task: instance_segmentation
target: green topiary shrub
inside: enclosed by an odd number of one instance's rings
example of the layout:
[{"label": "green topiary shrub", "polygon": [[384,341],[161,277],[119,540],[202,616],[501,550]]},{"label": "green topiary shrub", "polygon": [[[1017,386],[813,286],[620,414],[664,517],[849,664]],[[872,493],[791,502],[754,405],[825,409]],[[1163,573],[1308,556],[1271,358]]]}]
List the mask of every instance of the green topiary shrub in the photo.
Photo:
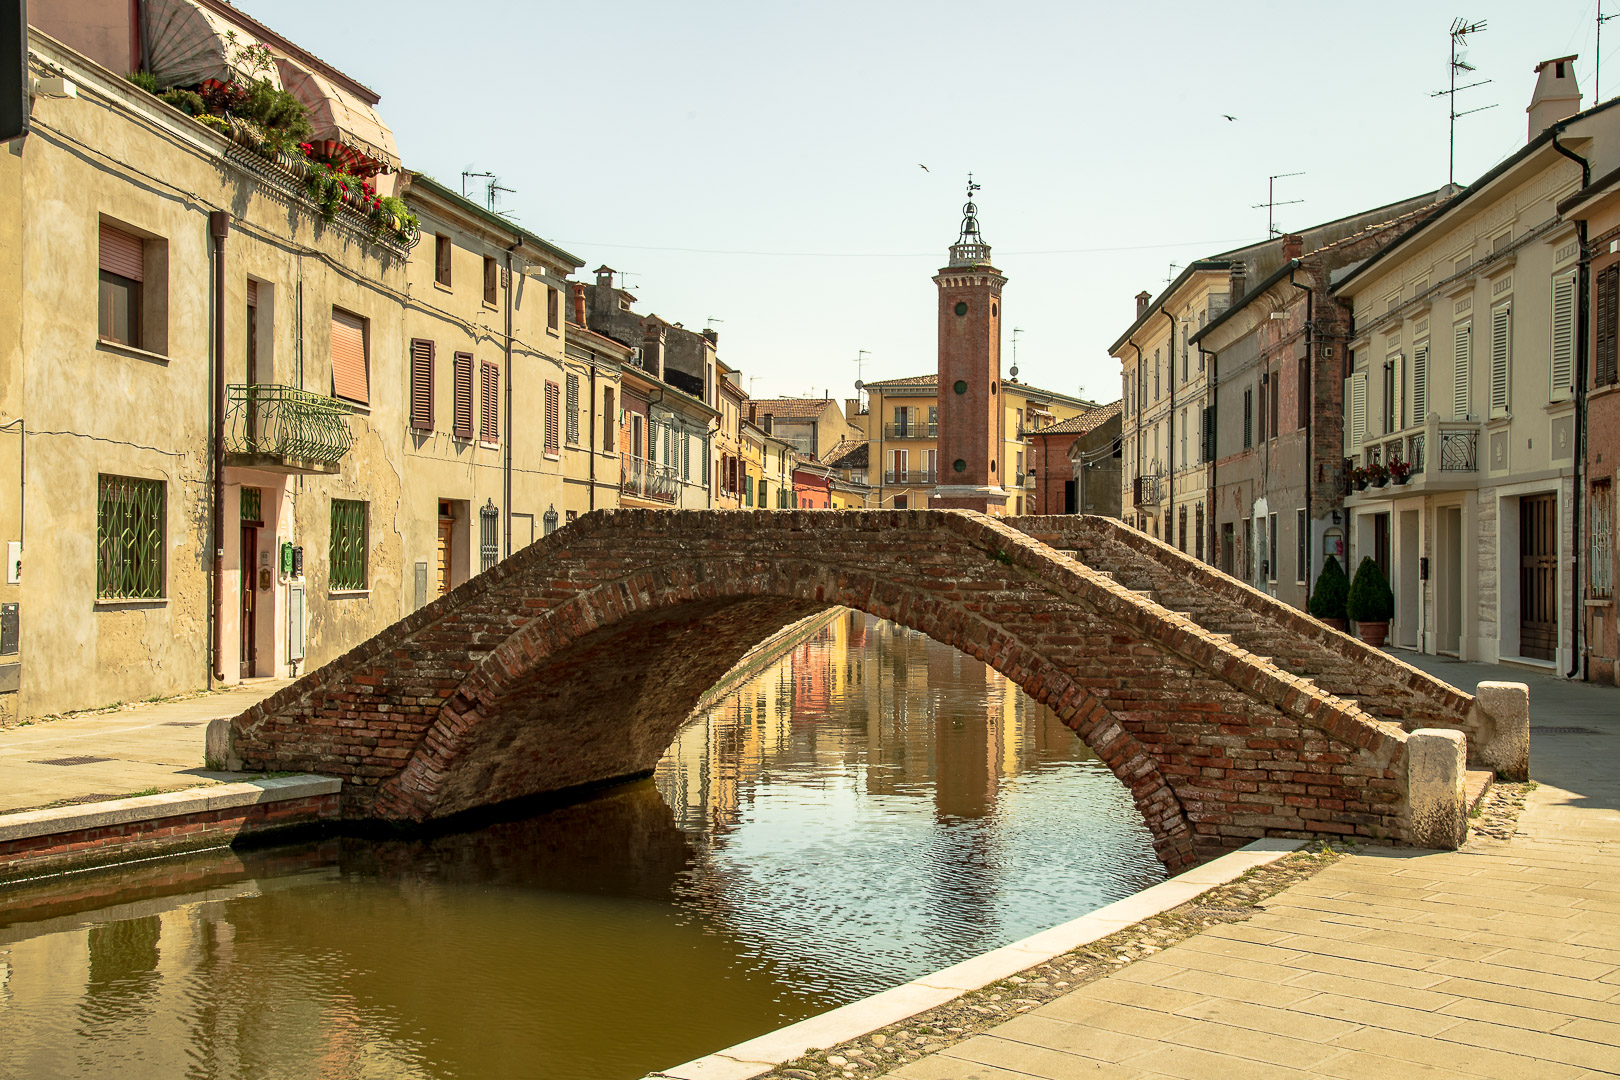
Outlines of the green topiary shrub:
[{"label": "green topiary shrub", "polygon": [[1336,557],[1329,554],[1324,561],[1323,567],[1308,602],[1309,613],[1319,619],[1347,619],[1347,599],[1351,584]]},{"label": "green topiary shrub", "polygon": [[1349,617],[1358,622],[1388,622],[1393,614],[1394,601],[1392,592],[1385,576],[1371,556],[1364,556],[1359,565],[1349,589],[1347,608]]}]

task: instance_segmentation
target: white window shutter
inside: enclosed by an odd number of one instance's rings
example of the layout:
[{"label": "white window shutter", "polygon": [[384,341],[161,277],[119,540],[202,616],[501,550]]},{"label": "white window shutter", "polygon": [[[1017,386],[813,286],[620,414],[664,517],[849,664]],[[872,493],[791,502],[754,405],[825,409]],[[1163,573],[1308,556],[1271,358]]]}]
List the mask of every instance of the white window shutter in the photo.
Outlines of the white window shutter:
[{"label": "white window shutter", "polygon": [[1576,279],[1574,275],[1567,274],[1554,280],[1552,300],[1551,385],[1551,398],[1556,399],[1566,397],[1573,386],[1573,368],[1574,364]]},{"label": "white window shutter", "polygon": [[1454,351],[1454,375],[1452,412],[1454,420],[1464,420],[1468,418],[1470,403],[1471,350],[1471,324],[1466,322],[1455,326]]},{"label": "white window shutter", "polygon": [[1348,449],[1351,454],[1359,451],[1365,439],[1367,423],[1367,372],[1361,371],[1353,374],[1347,382],[1347,393],[1349,404],[1349,427],[1350,443]]},{"label": "white window shutter", "polygon": [[1493,309],[1491,313],[1490,394],[1490,415],[1494,417],[1507,415],[1509,401],[1509,355],[1510,305],[1504,304]]},{"label": "white window shutter", "polygon": [[1427,398],[1428,382],[1428,359],[1429,347],[1427,342],[1414,347],[1411,376],[1412,384],[1411,398],[1413,415],[1412,423],[1420,426],[1427,422],[1428,406]]}]

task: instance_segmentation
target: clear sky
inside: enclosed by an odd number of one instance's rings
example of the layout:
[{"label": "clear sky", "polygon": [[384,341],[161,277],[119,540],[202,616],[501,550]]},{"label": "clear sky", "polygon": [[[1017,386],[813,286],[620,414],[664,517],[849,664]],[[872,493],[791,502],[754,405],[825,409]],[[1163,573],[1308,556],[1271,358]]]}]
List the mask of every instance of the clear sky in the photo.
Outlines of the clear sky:
[{"label": "clear sky", "polygon": [[[1497,107],[1458,120],[1457,181],[1466,184],[1523,145],[1535,63],[1573,53],[1587,105],[1592,104],[1595,0],[1528,0],[1158,3],[823,0],[819,3],[727,2],[397,0],[385,8],[320,0],[237,0],[240,6],[377,91],[406,165],[457,187],[463,171],[494,171],[508,188],[496,208],[585,260],[585,275],[602,263],[627,271],[641,310],[696,329],[716,318],[722,355],[755,395],[852,395],[859,349],[868,381],[935,370],[935,273],[956,236],[967,171],[978,181],[982,229],[1007,277],[1004,325],[1017,329],[1021,378],[1046,388],[1109,400],[1118,396],[1118,368],[1105,351],[1132,321],[1134,293],[1162,289],[1171,265],[1263,238],[1268,174],[1305,173],[1278,182],[1278,226],[1293,229],[1432,190],[1446,182],[1446,103],[1448,29],[1455,16],[1488,23],[1466,52],[1487,85],[1460,95],[1460,108]],[[1620,93],[1620,21],[1605,36],[1605,95]]]}]

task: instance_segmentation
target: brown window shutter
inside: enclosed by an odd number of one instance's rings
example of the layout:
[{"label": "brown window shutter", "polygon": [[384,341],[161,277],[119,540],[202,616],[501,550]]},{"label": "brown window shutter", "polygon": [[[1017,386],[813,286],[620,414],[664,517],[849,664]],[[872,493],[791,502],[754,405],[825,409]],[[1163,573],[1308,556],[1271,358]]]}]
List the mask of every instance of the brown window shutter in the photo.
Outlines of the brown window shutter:
[{"label": "brown window shutter", "polygon": [[143,281],[143,243],[141,239],[103,222],[100,226],[100,240],[99,269],[135,281]]},{"label": "brown window shutter", "polygon": [[559,455],[559,388],[557,383],[548,380],[545,384],[545,409],[544,452],[549,455]]},{"label": "brown window shutter", "polygon": [[1620,348],[1620,337],[1617,333],[1617,317],[1620,313],[1620,265],[1611,265],[1600,272],[1597,279],[1595,325],[1594,385],[1600,387],[1615,383],[1620,372]]},{"label": "brown window shutter", "polygon": [[257,307],[258,303],[258,281],[249,277],[246,281],[246,302],[248,307]]},{"label": "brown window shutter", "polygon": [[413,339],[411,343],[410,400],[410,424],[413,429],[431,431],[433,427],[433,366],[435,343],[430,340]]},{"label": "brown window shutter", "polygon": [[495,443],[499,441],[499,369],[495,364],[487,361],[481,365],[481,397],[480,438],[483,442]]},{"label": "brown window shutter", "polygon": [[454,400],[453,434],[458,438],[469,439],[473,438],[473,357],[467,353],[456,353],[453,358]]},{"label": "brown window shutter", "polygon": [[332,313],[332,347],[333,391],[335,396],[362,404],[369,404],[368,376],[364,319],[335,308]]},{"label": "brown window shutter", "polygon": [[451,273],[452,243],[448,236],[437,234],[435,238],[435,253],[436,259],[435,276],[436,282],[449,288],[452,282]]}]

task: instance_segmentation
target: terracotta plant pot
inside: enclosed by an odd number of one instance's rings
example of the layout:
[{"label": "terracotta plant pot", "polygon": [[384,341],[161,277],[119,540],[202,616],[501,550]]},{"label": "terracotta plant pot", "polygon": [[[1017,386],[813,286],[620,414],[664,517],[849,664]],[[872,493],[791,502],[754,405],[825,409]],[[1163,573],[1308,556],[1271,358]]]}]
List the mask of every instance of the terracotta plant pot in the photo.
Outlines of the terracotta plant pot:
[{"label": "terracotta plant pot", "polygon": [[1319,621],[1331,628],[1341,632],[1348,632],[1348,620],[1345,618],[1320,618]]},{"label": "terracotta plant pot", "polygon": [[1387,639],[1389,625],[1387,621],[1374,622],[1364,621],[1357,624],[1361,639],[1371,647],[1382,647]]}]

